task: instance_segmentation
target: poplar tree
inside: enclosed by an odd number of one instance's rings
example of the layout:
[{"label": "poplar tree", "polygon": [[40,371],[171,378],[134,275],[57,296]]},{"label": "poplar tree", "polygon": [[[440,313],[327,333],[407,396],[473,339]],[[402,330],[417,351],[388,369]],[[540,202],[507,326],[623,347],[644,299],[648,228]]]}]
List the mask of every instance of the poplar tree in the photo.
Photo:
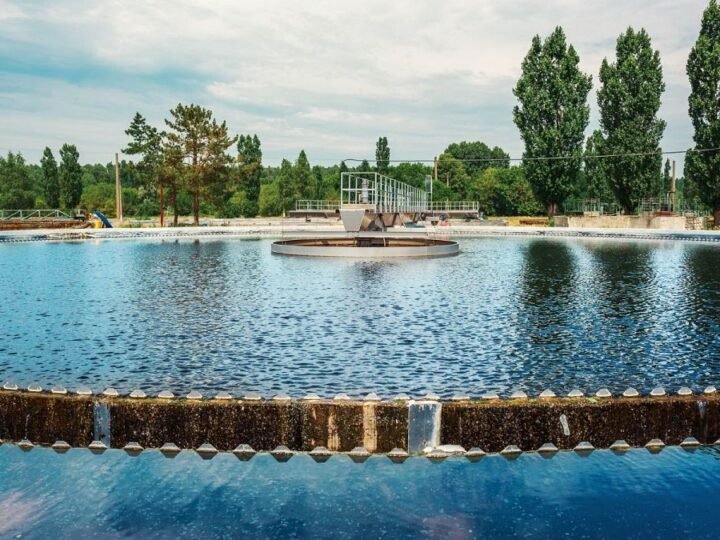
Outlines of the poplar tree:
[{"label": "poplar tree", "polygon": [[60,201],[63,208],[68,209],[74,208],[79,204],[82,194],[82,170],[79,161],[79,154],[75,145],[65,144],[60,149],[61,163],[59,167]]},{"label": "poplar tree", "polygon": [[51,208],[59,208],[60,204],[60,184],[58,166],[51,149],[45,146],[41,160],[41,166],[45,199],[47,204]]},{"label": "poplar tree", "polygon": [[585,164],[586,194],[588,198],[598,200],[602,202],[609,202],[614,199],[608,184],[607,175],[604,165],[604,159],[595,157],[600,154],[604,140],[600,130],[595,130],[591,136],[587,139],[585,150]]},{"label": "poplar tree", "polygon": [[633,213],[641,198],[654,195],[661,177],[662,158],[660,146],[666,123],[657,116],[661,103],[661,96],[665,88],[659,52],[653,49],[650,37],[643,28],[638,33],[630,27],[618,37],[616,47],[616,61],[611,63],[604,59],[600,69],[601,86],[598,92],[598,102],[600,110],[600,121],[604,139],[601,153],[615,156],[605,159],[605,165],[608,179],[614,194],[626,213]]},{"label": "poplar tree", "polygon": [[253,217],[257,215],[259,210],[259,200],[262,172],[262,153],[260,140],[257,135],[248,135],[240,135],[237,145],[239,169],[242,186],[245,192],[245,199],[243,203],[242,214],[247,217]]},{"label": "poplar tree", "polygon": [[[689,113],[694,129],[695,150],[720,149],[720,8],[715,0],[711,0],[703,15],[699,36],[689,55],[686,71],[690,81],[691,91],[689,98]],[[697,188],[702,201],[710,206],[713,211],[715,225],[720,224],[720,151],[692,151],[688,153],[685,163],[685,174]]]},{"label": "poplar tree", "polygon": [[576,184],[582,165],[583,146],[585,141],[584,133],[589,121],[588,93],[592,87],[592,78],[579,70],[579,57],[572,45],[568,46],[564,31],[558,26],[544,42],[538,35],[534,37],[529,51],[522,64],[522,73],[513,92],[520,104],[513,108],[514,119],[525,145],[523,157],[526,176],[536,196],[545,205],[549,218],[555,215]]},{"label": "poplar tree", "polygon": [[389,170],[390,150],[388,143],[387,137],[380,137],[376,144],[376,164],[377,172],[386,176]]},{"label": "poplar tree", "polygon": [[291,202],[294,206],[294,200],[301,199],[310,199],[314,197],[315,190],[314,187],[314,177],[305,151],[302,149],[294,165],[293,172],[293,179],[291,193],[292,198],[295,199]]},{"label": "poplar tree", "polygon": [[294,172],[292,163],[286,159],[283,159],[281,163],[279,172],[277,177],[278,193],[281,204],[280,204],[283,216],[286,216],[286,211],[294,207],[294,201],[298,197],[294,197],[293,192]]}]

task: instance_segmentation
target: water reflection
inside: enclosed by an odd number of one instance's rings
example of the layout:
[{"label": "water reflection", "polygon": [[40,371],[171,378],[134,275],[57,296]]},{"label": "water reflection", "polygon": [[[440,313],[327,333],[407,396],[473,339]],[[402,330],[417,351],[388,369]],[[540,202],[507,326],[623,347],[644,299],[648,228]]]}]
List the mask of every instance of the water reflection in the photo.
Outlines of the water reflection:
[{"label": "water reflection", "polygon": [[401,392],[418,393],[429,388],[447,397],[458,391],[479,394],[488,391],[506,392],[518,387],[536,393],[549,386],[559,393],[577,386],[589,391],[608,384],[617,393],[630,384],[646,390],[653,386],[720,385],[718,342],[720,318],[719,250],[714,246],[677,244],[503,238],[463,239],[461,255],[448,259],[420,259],[395,262],[272,257],[267,240],[141,241],[0,246],[0,319],[5,323],[0,338],[0,379],[12,379],[20,384],[107,387],[128,391],[140,387],[152,393],[167,388],[181,395],[194,388],[208,394],[216,391],[335,395],[342,391],[355,395],[375,391],[386,396]]},{"label": "water reflection", "polygon": [[[530,242],[524,252],[524,262],[521,273],[522,286],[519,299],[521,304],[520,309],[525,316],[522,320],[522,326],[534,344],[559,344],[562,340],[561,336],[572,317],[572,308],[567,309],[575,303],[574,295],[577,278],[575,257],[570,247],[564,242],[551,243],[536,240]],[[566,309],[557,309],[562,306]]]},{"label": "water reflection", "polygon": [[36,538],[95,538],[100,537],[181,538],[381,538],[451,537],[455,538],[558,537],[622,538],[646,536],[648,530],[665,537],[715,538],[720,522],[716,508],[720,466],[717,449],[704,448],[692,453],[669,447],[656,456],[637,448],[620,457],[602,449],[585,458],[563,451],[550,460],[527,454],[513,461],[491,455],[475,465],[456,457],[436,465],[423,458],[411,458],[401,465],[392,464],[385,456],[375,456],[359,466],[344,456],[335,456],[321,466],[302,454],[281,465],[265,454],[243,463],[226,453],[206,462],[190,451],[170,460],[151,450],[133,459],[116,449],[97,456],[84,449],[73,449],[61,457],[42,447],[25,454],[11,445],[0,446],[0,468],[4,476],[0,488],[0,534]]}]

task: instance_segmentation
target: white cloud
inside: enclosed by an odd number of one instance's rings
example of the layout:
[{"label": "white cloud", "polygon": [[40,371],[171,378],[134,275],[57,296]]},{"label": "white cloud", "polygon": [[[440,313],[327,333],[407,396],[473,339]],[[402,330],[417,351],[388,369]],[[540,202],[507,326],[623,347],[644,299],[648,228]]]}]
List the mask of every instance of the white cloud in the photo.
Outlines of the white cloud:
[{"label": "white cloud", "polygon": [[669,123],[664,146],[681,149],[690,144],[690,125],[685,115],[688,86],[685,76],[685,60],[697,33],[704,3],[697,0],[615,0],[601,3],[569,0],[459,1],[318,0],[311,2],[215,0],[204,7],[191,0],[162,0],[95,2],[76,0],[0,2],[0,150],[25,147],[30,158],[36,159],[45,145],[57,140],[75,141],[88,160],[116,151],[125,143],[124,130],[136,109],[159,124],[169,108],[181,100],[208,105],[237,132],[258,132],[270,161],[294,157],[304,147],[315,161],[372,156],[376,137],[388,135],[395,158],[430,158],[454,140],[480,139],[519,155],[523,149],[512,120],[512,88],[533,34],[546,35],[561,24],[580,55],[583,69],[596,76],[602,57],[613,58],[615,37],[629,25],[646,28],[661,52],[668,89],[661,112]]}]

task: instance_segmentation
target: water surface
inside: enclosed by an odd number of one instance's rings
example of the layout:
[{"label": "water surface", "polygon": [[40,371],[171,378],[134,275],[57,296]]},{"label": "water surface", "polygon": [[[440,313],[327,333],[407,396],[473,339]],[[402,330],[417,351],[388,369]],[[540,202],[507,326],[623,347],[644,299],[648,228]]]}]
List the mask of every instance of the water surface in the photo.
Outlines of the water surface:
[{"label": "water surface", "polygon": [[219,391],[332,395],[340,391],[356,395],[371,391],[386,395],[431,389],[447,397],[458,390],[475,396],[491,390],[506,393],[518,388],[535,394],[547,387],[563,393],[575,387],[592,392],[605,385],[618,392],[630,385],[639,388],[720,385],[720,247],[686,243],[556,239],[462,238],[460,256],[447,259],[376,261],[296,258],[270,255],[270,240],[206,239],[0,244],[0,380],[77,387],[159,390],[215,392]]},{"label": "water surface", "polygon": [[14,446],[0,446],[0,536],[31,538],[390,538],[395,539],[429,537],[462,539],[519,537],[536,538],[716,538],[720,525],[718,486],[720,482],[720,450],[702,447],[693,453],[670,447],[655,456],[640,448],[618,457],[609,451],[596,451],[587,458],[564,452],[549,460],[527,453],[512,462],[492,455],[475,464],[456,457],[436,465],[423,458],[411,458],[401,465],[393,464],[385,457],[376,455],[363,464],[355,464],[346,456],[337,456],[320,465],[304,454],[280,465],[265,453],[245,463],[226,453],[206,462],[192,452],[183,452],[174,459],[166,459],[157,451],[147,451],[134,459],[115,449],[98,456],[85,449],[73,449],[63,456],[39,447],[26,454]]}]

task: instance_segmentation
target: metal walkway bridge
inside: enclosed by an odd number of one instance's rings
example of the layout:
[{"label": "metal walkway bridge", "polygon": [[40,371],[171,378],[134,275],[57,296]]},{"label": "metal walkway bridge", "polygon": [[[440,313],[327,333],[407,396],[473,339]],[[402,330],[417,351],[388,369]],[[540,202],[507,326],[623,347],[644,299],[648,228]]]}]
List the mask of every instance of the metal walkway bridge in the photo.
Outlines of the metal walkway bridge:
[{"label": "metal walkway bridge", "polygon": [[375,172],[345,172],[341,174],[340,200],[297,200],[295,209],[289,214],[298,217],[328,217],[339,214],[342,209],[362,207],[379,215],[402,214],[417,218],[422,216],[444,214],[449,216],[478,217],[479,205],[476,201],[432,201],[428,192]]}]

